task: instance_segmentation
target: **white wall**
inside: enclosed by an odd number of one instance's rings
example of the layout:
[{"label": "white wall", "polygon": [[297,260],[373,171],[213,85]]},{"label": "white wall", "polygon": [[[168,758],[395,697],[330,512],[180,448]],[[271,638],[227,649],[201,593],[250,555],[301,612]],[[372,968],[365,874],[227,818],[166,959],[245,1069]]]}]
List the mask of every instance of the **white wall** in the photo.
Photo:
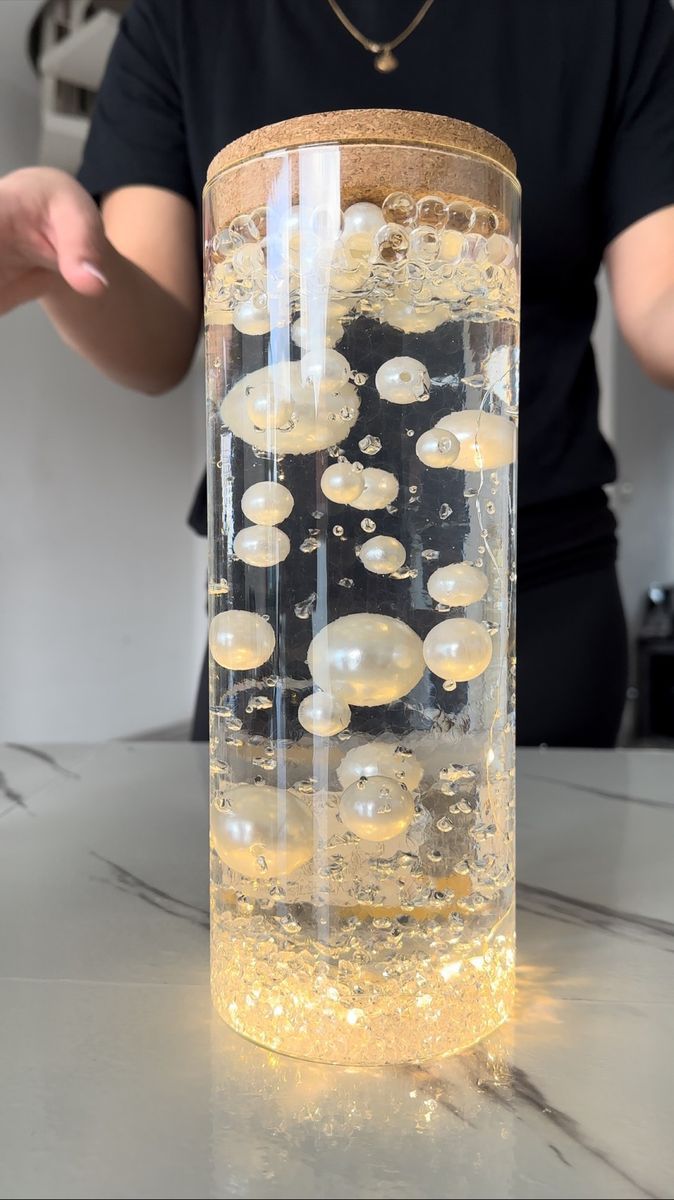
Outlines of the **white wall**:
[{"label": "white wall", "polygon": [[[204,463],[203,390],[197,365],[187,382],[167,397],[151,399],[116,388],[64,348],[37,306],[31,305],[0,319],[0,740],[95,740],[137,733],[186,720],[190,714],[205,642],[205,546],[185,525],[185,515]],[[2,0],[0,7],[0,174],[33,161],[38,135],[38,88],[23,60],[22,36],[35,6],[28,0]]]}]

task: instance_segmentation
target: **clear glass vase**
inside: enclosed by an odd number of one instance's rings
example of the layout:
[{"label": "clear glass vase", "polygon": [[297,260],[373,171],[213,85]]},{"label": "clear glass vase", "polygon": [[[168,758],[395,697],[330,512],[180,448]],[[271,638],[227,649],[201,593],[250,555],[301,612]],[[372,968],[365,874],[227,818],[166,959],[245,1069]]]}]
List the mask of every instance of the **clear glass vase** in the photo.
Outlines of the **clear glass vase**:
[{"label": "clear glass vase", "polygon": [[227,147],[212,163],[205,192],[205,289],[208,423],[212,982],[215,1007],[243,1035],[277,1051],[330,1062],[364,1064],[417,1060],[469,1046],[508,1017],[514,989],[514,560],[519,308],[519,191],[510,150],[482,129],[425,114],[371,110],[316,115],[266,127]]}]

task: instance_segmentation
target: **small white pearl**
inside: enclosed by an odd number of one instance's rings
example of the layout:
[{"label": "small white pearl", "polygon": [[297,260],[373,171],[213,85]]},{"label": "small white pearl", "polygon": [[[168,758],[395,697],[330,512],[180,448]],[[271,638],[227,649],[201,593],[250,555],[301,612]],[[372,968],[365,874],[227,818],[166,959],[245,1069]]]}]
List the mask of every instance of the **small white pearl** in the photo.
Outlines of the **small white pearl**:
[{"label": "small white pearl", "polygon": [[406,356],[399,356],[386,361],[381,365],[376,374],[375,385],[381,398],[395,404],[409,404],[428,399],[430,387],[430,378],[424,365],[416,359]]},{"label": "small white pearl", "polygon": [[260,666],[268,660],[273,653],[276,642],[275,634],[269,623],[257,614],[241,610],[230,610],[219,613],[211,620],[209,628],[209,646],[212,657],[219,666],[232,670],[248,670]]},{"label": "small white pearl", "polygon": [[263,481],[250,486],[244,493],[241,502],[242,510],[247,519],[260,525],[269,526],[277,525],[286,519],[292,511],[294,504],[292,493],[283,485],[274,481]]},{"label": "small white pearl", "polygon": [[513,463],[516,453],[516,427],[510,420],[499,415],[480,410],[463,410],[449,414],[438,421],[438,427],[449,430],[460,442],[460,452],[453,465],[457,470],[489,470]]},{"label": "small white pearl", "polygon": [[460,444],[457,438],[447,430],[443,430],[436,427],[421,434],[416,444],[416,453],[419,459],[427,466],[433,468],[441,468],[448,467],[454,464],[459,454]]},{"label": "small white pearl", "polygon": [[468,618],[449,618],[434,626],[427,636],[423,644],[423,654],[426,664],[433,673],[446,680],[467,681],[480,676],[491,662],[493,643],[486,629],[478,623]]},{"label": "small white pearl", "polygon": [[367,540],[361,547],[359,555],[360,560],[365,568],[372,573],[386,575],[398,570],[404,563],[406,556],[406,549],[397,539],[387,536],[377,536]]},{"label": "small white pearl", "polygon": [[328,466],[322,475],[320,483],[323,494],[330,500],[337,503],[350,504],[362,493],[365,485],[363,477],[366,472],[357,469],[356,465],[348,462],[337,462]]},{"label": "small white pearl", "polygon": [[346,729],[351,719],[351,712],[349,706],[340,698],[325,692],[317,691],[308,696],[300,703],[298,711],[298,719],[303,728],[314,735],[327,737],[332,736]]},{"label": "small white pearl", "polygon": [[239,531],[233,540],[233,551],[235,555],[248,565],[259,567],[273,567],[286,559],[290,551],[290,542],[288,536],[281,530],[272,525],[252,525]]},{"label": "small white pearl", "polygon": [[399,489],[398,481],[392,473],[378,468],[365,468],[362,474],[364,486],[360,494],[350,502],[352,507],[362,511],[384,509],[396,499]]},{"label": "small white pearl", "polygon": [[379,206],[368,202],[358,202],[348,207],[344,214],[344,227],[343,238],[352,252],[366,254],[371,251],[376,233],[385,223],[383,212]]},{"label": "small white pearl", "polygon": [[402,697],[418,683],[424,672],[424,665],[421,640],[411,628],[398,619],[374,613],[352,613],[328,624],[314,637],[309,647],[307,661],[314,682],[322,689],[337,695],[349,704],[363,706],[386,704]]},{"label": "small white pearl", "polygon": [[396,743],[373,741],[354,747],[345,754],[337,768],[337,775],[343,789],[363,777],[378,775],[400,780],[411,791],[417,790],[423,776],[423,768],[418,758],[409,752],[403,753]]},{"label": "small white pearl", "polygon": [[252,299],[247,299],[239,304],[234,311],[234,324],[238,331],[247,335],[259,335],[269,332],[271,327],[269,311],[266,305],[259,305]]},{"label": "small white pearl", "polygon": [[266,785],[240,784],[231,787],[226,794],[227,807],[211,806],[211,838],[217,855],[230,869],[250,878],[267,877],[283,877],[292,873],[311,859],[313,852],[313,834],[311,814],[298,798],[288,792]]},{"label": "small white pearl", "polygon": [[449,606],[465,606],[476,602],[483,598],[488,589],[488,579],[484,572],[468,563],[456,563],[437,569],[429,577],[427,586],[429,594],[436,602]]},{"label": "small white pearl", "polygon": [[382,776],[374,775],[351,784],[342,794],[339,804],[339,814],[342,822],[350,832],[367,841],[387,841],[397,837],[406,831],[414,817],[414,805],[411,795],[399,781]]},{"label": "small white pearl", "polygon": [[348,380],[351,369],[347,359],[334,349],[325,346],[318,350],[313,350],[304,355],[300,362],[300,374],[303,385],[309,384],[322,393],[334,393],[340,390]]}]

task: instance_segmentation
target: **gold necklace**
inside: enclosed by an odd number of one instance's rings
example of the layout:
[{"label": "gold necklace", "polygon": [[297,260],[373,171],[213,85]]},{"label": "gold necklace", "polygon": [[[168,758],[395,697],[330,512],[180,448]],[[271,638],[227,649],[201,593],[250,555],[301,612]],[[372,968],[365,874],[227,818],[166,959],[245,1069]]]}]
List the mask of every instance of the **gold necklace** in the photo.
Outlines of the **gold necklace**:
[{"label": "gold necklace", "polygon": [[367,38],[356,28],[343,11],[336,0],[328,0],[330,6],[337,17],[349,34],[374,56],[374,68],[381,73],[389,73],[397,69],[399,63],[392,51],[407,39],[421,23],[432,6],[434,0],[424,0],[419,10],[413,19],[399,35],[390,41],[380,43]]}]

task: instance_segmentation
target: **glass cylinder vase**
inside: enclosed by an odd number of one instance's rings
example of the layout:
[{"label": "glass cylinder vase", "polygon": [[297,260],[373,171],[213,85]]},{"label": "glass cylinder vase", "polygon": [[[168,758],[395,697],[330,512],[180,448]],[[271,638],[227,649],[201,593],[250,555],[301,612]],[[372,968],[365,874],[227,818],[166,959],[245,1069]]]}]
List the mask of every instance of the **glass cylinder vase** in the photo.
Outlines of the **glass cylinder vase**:
[{"label": "glass cylinder vase", "polygon": [[264,128],[226,147],[211,165],[204,196],[206,363],[208,419],[212,988],[217,1011],[240,1033],[276,1051],[329,1062],[363,1064],[417,1060],[467,1047],[504,1021],[511,1010],[514,982],[514,546],[519,307],[519,190],[509,149],[475,126],[427,114],[361,109],[299,118]]}]

